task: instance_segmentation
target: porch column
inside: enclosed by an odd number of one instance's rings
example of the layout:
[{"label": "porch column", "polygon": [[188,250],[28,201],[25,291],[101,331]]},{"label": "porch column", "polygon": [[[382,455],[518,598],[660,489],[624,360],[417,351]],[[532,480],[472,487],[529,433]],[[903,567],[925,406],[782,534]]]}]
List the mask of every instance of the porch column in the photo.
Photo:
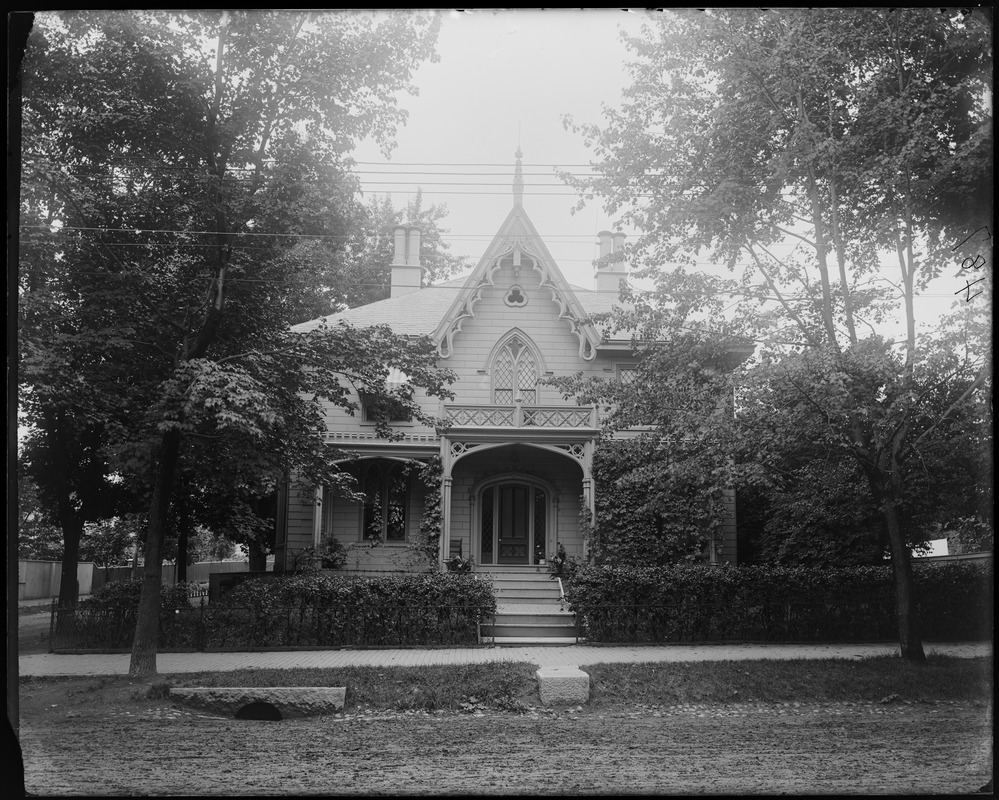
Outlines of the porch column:
[{"label": "porch column", "polygon": [[321,544],[322,532],[323,506],[325,491],[325,487],[320,486],[315,489],[313,528],[313,560],[318,562]]},{"label": "porch column", "polygon": [[439,564],[442,570],[446,555],[450,551],[450,531],[451,509],[452,485],[452,477],[448,475],[442,479],[442,530],[440,538],[439,559]]},{"label": "porch column", "polygon": [[[584,443],[582,463],[583,473],[583,478],[582,482],[585,507],[587,508],[590,527],[595,523],[595,495],[596,489],[592,474],[592,467],[595,445],[592,439]],[[589,526],[584,530],[583,543],[584,553],[586,560],[590,561],[590,552],[589,548],[590,530]]]}]

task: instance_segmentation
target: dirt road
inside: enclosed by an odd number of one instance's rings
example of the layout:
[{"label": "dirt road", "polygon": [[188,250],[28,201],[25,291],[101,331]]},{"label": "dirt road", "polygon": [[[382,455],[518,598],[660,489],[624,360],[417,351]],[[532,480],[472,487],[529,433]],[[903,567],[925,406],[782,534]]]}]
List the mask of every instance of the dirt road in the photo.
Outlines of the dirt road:
[{"label": "dirt road", "polygon": [[271,722],[210,718],[161,700],[107,707],[100,713],[68,706],[48,708],[42,685],[25,697],[21,737],[27,792],[38,795],[161,795],[540,794],[644,793],[661,794],[966,794],[976,791],[992,776],[990,709],[974,703],[771,705],[726,705],[631,709],[609,714],[570,710],[478,713],[376,713]]}]

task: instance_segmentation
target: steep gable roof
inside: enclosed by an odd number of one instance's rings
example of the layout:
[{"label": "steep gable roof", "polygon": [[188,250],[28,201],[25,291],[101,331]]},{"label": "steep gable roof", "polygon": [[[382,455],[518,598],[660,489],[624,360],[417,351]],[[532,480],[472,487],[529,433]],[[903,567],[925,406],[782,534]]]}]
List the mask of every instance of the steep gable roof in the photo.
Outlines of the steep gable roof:
[{"label": "steep gable roof", "polygon": [[539,273],[541,288],[549,291],[551,299],[559,310],[558,320],[564,320],[578,340],[580,356],[587,360],[592,359],[601,338],[594,326],[587,321],[588,313],[562,274],[523,207],[518,202],[509,214],[433,333],[442,357],[447,358],[452,354],[454,337],[460,333],[464,321],[474,316],[474,309],[487,287],[492,287],[494,275],[505,256],[510,256],[515,264],[525,263]]},{"label": "steep gable roof", "polygon": [[521,153],[518,147],[513,188],[514,206],[473,270],[468,276],[333,314],[294,326],[295,332],[312,330],[324,322],[331,324],[346,323],[359,328],[386,323],[398,334],[416,336],[428,335],[433,337],[443,358],[451,357],[455,338],[461,331],[463,323],[474,316],[474,309],[487,287],[492,287],[495,273],[508,256],[517,265],[526,263],[539,274],[541,288],[547,290],[558,311],[558,321],[566,323],[579,342],[579,355],[587,361],[595,357],[602,335],[589,320],[589,316],[610,311],[617,301],[615,296],[571,286],[565,279],[523,207],[523,181],[521,167]]},{"label": "steep gable roof", "polygon": [[559,320],[564,320],[580,342],[580,355],[590,360],[601,341],[600,332],[587,319],[591,316],[609,311],[618,302],[616,297],[571,285],[567,282],[523,208],[517,205],[510,213],[474,269],[468,276],[454,279],[413,292],[341,311],[293,326],[291,330],[303,332],[314,329],[324,322],[331,325],[343,323],[362,328],[385,323],[400,335],[419,336],[428,335],[434,338],[443,357],[450,356],[454,338],[458,334],[465,319],[471,317],[484,289],[492,285],[492,278],[500,259],[509,254],[524,254],[540,275],[542,288],[546,288],[559,311]]}]

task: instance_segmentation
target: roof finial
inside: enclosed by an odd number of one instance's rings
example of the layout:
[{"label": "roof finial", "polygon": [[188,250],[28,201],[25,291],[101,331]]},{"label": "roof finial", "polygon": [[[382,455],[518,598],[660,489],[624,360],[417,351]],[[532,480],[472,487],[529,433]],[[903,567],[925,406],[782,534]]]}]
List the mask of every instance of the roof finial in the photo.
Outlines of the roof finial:
[{"label": "roof finial", "polygon": [[522,170],[522,162],[521,164],[522,153],[518,144],[518,148],[515,154],[516,158],[514,182],[513,184],[514,202],[515,207],[522,206],[524,185]]}]

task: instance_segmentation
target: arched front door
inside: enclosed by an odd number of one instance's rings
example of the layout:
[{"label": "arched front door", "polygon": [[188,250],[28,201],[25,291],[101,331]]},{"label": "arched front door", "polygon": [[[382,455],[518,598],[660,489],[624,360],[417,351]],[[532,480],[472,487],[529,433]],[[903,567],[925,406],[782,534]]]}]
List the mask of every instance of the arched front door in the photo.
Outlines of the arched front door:
[{"label": "arched front door", "polygon": [[541,485],[521,480],[503,480],[486,486],[481,490],[479,508],[480,564],[519,565],[542,563],[545,557],[550,501],[549,492]]}]

